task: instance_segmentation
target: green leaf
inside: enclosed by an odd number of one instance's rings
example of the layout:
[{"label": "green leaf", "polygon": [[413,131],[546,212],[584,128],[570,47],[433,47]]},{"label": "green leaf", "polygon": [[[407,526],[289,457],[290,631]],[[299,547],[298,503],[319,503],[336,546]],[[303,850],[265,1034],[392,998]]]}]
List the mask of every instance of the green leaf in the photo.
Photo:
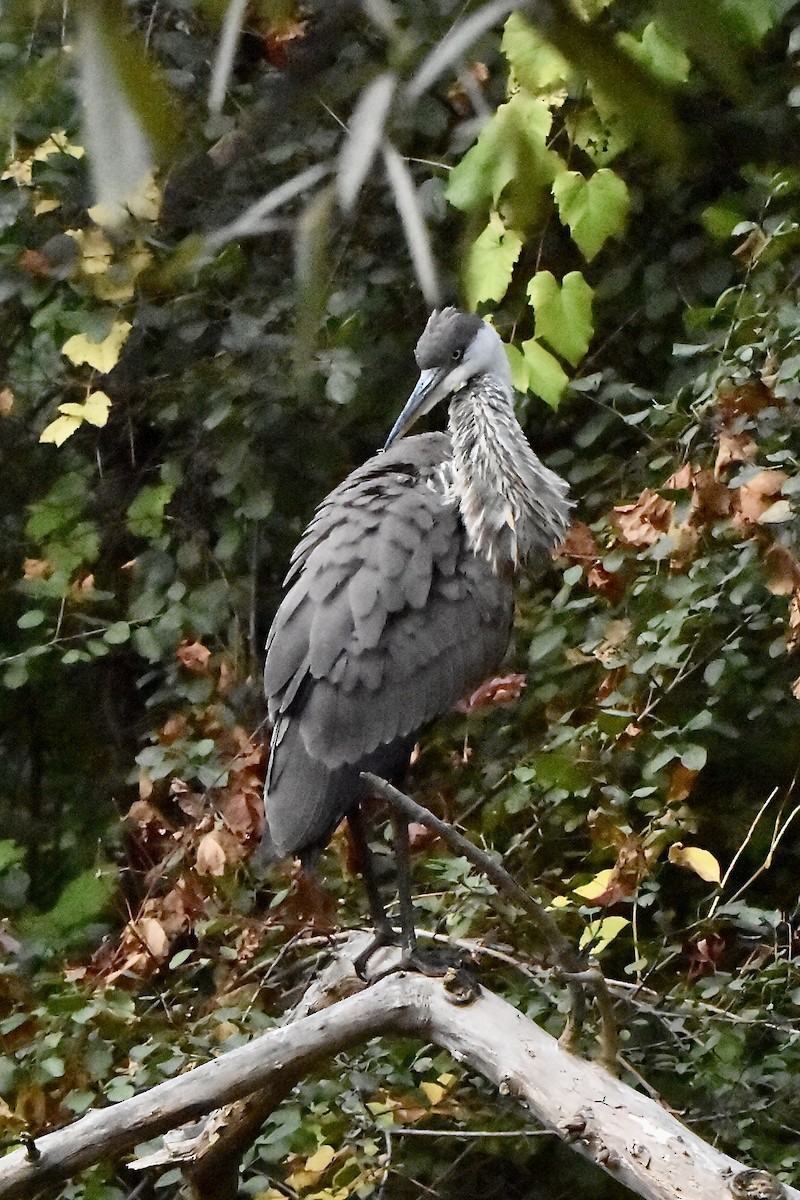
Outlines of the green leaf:
[{"label": "green leaf", "polygon": [[506,229],[498,212],[493,212],[487,225],[469,249],[464,270],[464,288],[469,308],[474,309],[482,301],[498,301],[502,299],[510,283],[515,265],[522,247],[522,240],[516,232]]},{"label": "green leaf", "polygon": [[552,88],[567,81],[573,72],[565,58],[543,38],[536,28],[519,13],[512,13],[506,22],[501,47],[520,85],[533,93]]},{"label": "green leaf", "polygon": [[104,636],[105,641],[112,645],[122,644],[129,640],[131,633],[130,625],[124,621],[118,621],[109,626],[106,630]]},{"label": "green leaf", "polygon": [[511,371],[512,382],[515,389],[523,393],[528,391],[530,386],[530,373],[528,365],[520,349],[514,345],[504,344],[505,349]]},{"label": "green leaf", "polygon": [[96,921],[104,911],[111,896],[116,889],[117,879],[116,872],[108,869],[101,871],[90,869],[83,872],[65,886],[56,903],[47,913],[32,915],[21,920],[20,927],[25,935],[49,939]]},{"label": "green leaf", "polygon": [[552,115],[545,100],[520,92],[499,108],[481,131],[476,142],[450,173],[445,196],[453,206],[464,211],[475,211],[496,206],[502,194],[513,181],[515,191],[522,189],[539,193],[552,182],[562,159],[546,146],[552,123]]},{"label": "green leaf", "polygon": [[657,78],[668,83],[684,83],[688,78],[691,61],[674,39],[654,22],[650,22],[643,31],[640,40],[625,32],[618,34],[617,41],[630,56]]},{"label": "green leaf", "polygon": [[553,408],[557,407],[569,382],[568,378],[557,359],[534,339],[522,343],[521,349],[529,372],[529,389],[537,395]]},{"label": "green leaf", "polygon": [[25,850],[14,841],[10,839],[2,839],[0,842],[0,872],[24,860],[25,856]]},{"label": "green leaf", "polygon": [[562,223],[568,226],[573,239],[586,258],[591,261],[610,237],[619,235],[624,230],[629,208],[629,194],[625,182],[609,168],[603,168],[587,179],[575,171],[564,171],[557,176],[553,183],[553,193]]},{"label": "green leaf", "polygon": [[166,483],[144,486],[128,507],[128,527],[134,535],[154,541],[163,535],[164,511],[174,492],[174,486]]},{"label": "green leaf", "polygon": [[560,286],[550,271],[542,271],[533,276],[527,287],[527,293],[535,314],[535,326],[537,338],[544,339],[553,350],[573,365],[577,364],[586,352],[593,332],[592,309],[593,291],[579,271],[571,272],[565,276]]},{"label": "green leaf", "polygon": [[707,752],[704,746],[696,744],[690,744],[681,754],[681,763],[687,770],[696,771],[702,770],[706,764],[707,758]]},{"label": "green leaf", "polygon": [[45,619],[45,613],[39,609],[30,609],[21,615],[17,622],[19,629],[29,629],[34,628],[42,624]]}]

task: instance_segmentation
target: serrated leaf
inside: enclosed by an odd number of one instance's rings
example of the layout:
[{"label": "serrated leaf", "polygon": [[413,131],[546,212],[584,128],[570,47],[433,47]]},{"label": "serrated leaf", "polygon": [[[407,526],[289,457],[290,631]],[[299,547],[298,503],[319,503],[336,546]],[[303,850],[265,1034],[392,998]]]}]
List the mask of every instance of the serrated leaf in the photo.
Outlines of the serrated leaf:
[{"label": "serrated leaf", "polygon": [[553,408],[557,407],[569,382],[568,378],[557,359],[534,339],[522,342],[521,349],[528,371],[528,388]]},{"label": "serrated leaf", "polygon": [[48,424],[42,432],[39,438],[39,443],[50,444],[60,446],[79,428],[82,421],[80,417],[61,415]]},{"label": "serrated leaf", "polygon": [[530,386],[530,373],[528,365],[521,350],[514,345],[504,344],[504,347],[511,371],[512,383],[515,389],[523,393],[528,391]]},{"label": "serrated leaf", "polygon": [[705,881],[719,884],[721,880],[720,866],[716,858],[710,852],[698,847],[686,847],[679,843],[675,843],[670,848],[668,854],[668,862],[691,870]]},{"label": "serrated leaf", "polygon": [[583,356],[588,348],[593,331],[592,310],[593,291],[580,272],[571,272],[565,276],[560,286],[550,271],[542,271],[533,276],[527,287],[527,293],[535,314],[537,339],[543,338],[555,352],[559,354],[574,366]]},{"label": "serrated leaf", "polygon": [[678,43],[654,22],[650,22],[644,29],[640,39],[624,32],[617,34],[617,41],[632,58],[657,78],[668,83],[683,83],[689,78],[690,60]]},{"label": "serrated leaf", "polygon": [[107,422],[111,404],[110,398],[103,391],[95,391],[89,395],[83,405],[83,419],[97,427],[104,427]]},{"label": "serrated leaf", "polygon": [[563,171],[554,180],[552,188],[561,221],[569,228],[573,239],[588,261],[592,260],[610,237],[619,235],[625,227],[630,203],[628,190],[624,181],[609,168],[603,168],[587,179],[575,171]]},{"label": "serrated leaf", "polygon": [[506,21],[501,44],[501,48],[521,86],[535,93],[564,83],[569,79],[572,72],[567,60],[543,38],[536,28],[521,13],[512,13]]},{"label": "serrated leaf", "polygon": [[482,301],[498,301],[502,299],[510,283],[514,268],[523,244],[519,235],[513,230],[506,228],[500,215],[496,211],[491,214],[488,224],[468,250],[464,271],[464,288],[469,307],[474,310]]},{"label": "serrated leaf", "polygon": [[520,91],[497,110],[481,131],[476,142],[449,174],[446,192],[447,199],[455,207],[464,211],[480,210],[484,207],[495,207],[504,190],[512,181],[525,188],[542,187],[553,180],[561,158],[546,147],[552,121],[552,115],[545,101]]},{"label": "serrated leaf", "polygon": [[131,324],[123,320],[115,320],[108,335],[100,342],[91,341],[86,334],[74,334],[62,347],[62,353],[76,365],[87,364],[101,373],[107,373],[113,369],[119,358],[120,352],[131,330]]}]

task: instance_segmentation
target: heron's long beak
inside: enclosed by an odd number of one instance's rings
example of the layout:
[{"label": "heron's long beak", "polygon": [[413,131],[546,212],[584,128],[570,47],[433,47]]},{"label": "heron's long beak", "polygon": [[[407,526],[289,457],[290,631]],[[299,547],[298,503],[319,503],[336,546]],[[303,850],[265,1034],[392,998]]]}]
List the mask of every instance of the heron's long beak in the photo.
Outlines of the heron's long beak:
[{"label": "heron's long beak", "polygon": [[385,450],[406,433],[418,418],[432,409],[440,398],[439,387],[445,376],[445,371],[440,368],[423,369],[417,384],[392,429],[383,448]]}]

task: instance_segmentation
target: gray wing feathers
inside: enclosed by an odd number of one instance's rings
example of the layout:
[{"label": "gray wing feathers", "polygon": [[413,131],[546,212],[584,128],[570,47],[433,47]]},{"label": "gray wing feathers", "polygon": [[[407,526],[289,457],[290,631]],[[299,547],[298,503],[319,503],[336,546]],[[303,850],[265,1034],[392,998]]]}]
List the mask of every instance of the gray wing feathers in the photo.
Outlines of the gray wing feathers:
[{"label": "gray wing feathers", "polygon": [[[369,460],[324,500],[296,550],[288,577],[291,587],[277,613],[267,643],[265,686],[271,717],[277,719],[267,790],[267,809],[271,835],[282,852],[302,848],[334,826],[348,807],[341,795],[347,770],[352,793],[365,759],[414,734],[429,720],[445,711],[500,663],[511,630],[512,583],[494,575],[488,563],[469,552],[460,518],[435,486],[435,472],[451,452],[447,436],[435,434],[404,439],[389,451]],[[334,775],[340,811],[332,813]]]}]

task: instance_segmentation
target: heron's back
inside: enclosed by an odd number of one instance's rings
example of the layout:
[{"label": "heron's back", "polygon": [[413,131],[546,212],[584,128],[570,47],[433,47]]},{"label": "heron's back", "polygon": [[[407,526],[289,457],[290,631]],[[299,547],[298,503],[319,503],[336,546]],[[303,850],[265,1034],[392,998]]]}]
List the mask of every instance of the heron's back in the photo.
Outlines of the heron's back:
[{"label": "heron's back", "polygon": [[453,451],[447,434],[426,434],[407,438],[365,462],[323,501],[294,553],[286,593],[266,641],[265,688],[273,731],[265,797],[269,836],[278,854],[310,853],[326,843],[336,825],[363,793],[360,770],[396,777],[404,768],[417,733],[429,720],[445,712],[500,664],[510,637],[513,600],[511,579],[495,575],[486,559],[471,552],[458,510],[444,495],[444,476]]}]

